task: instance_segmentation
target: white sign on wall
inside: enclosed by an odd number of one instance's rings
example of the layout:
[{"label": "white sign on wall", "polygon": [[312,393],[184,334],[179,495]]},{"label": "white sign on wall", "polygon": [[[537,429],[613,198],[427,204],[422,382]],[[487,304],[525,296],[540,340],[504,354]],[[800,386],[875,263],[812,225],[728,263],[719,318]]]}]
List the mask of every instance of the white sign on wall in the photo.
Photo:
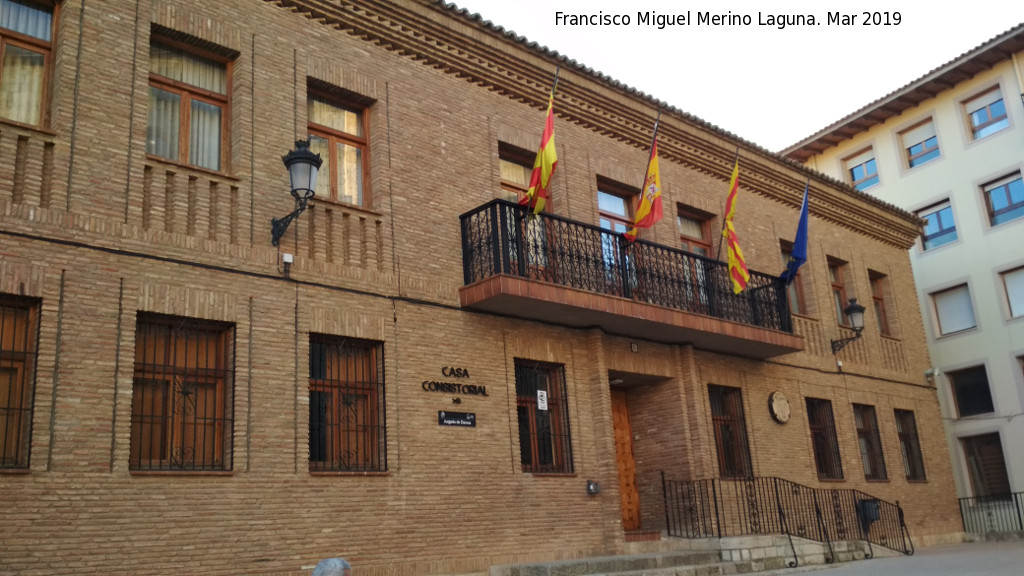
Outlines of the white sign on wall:
[{"label": "white sign on wall", "polygon": [[537,390],[537,409],[540,410],[547,411],[548,409],[547,390]]}]

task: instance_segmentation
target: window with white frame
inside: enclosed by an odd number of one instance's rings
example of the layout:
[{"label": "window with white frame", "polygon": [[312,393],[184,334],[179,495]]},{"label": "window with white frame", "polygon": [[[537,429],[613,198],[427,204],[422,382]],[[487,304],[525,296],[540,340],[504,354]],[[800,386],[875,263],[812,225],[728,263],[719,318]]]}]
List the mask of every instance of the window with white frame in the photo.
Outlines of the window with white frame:
[{"label": "window with white frame", "polygon": [[1004,272],[1001,275],[1006,293],[1011,317],[1015,318],[1024,316],[1024,266]]},{"label": "window with white frame", "polygon": [[958,419],[981,414],[988,414],[995,411],[993,400],[985,366],[981,365],[949,372],[947,375],[953,392]]},{"label": "window with white frame", "polygon": [[958,239],[954,215],[950,202],[946,200],[917,212],[918,216],[926,221],[922,232],[922,246],[925,251],[953,242]]},{"label": "window with white frame", "polygon": [[977,497],[1009,495],[1011,490],[999,432],[982,435],[960,438],[964,453],[974,494]]},{"label": "window with white frame", "polygon": [[935,127],[931,118],[905,131],[900,134],[902,145],[906,155],[907,166],[911,168],[924,164],[938,158],[940,154]]},{"label": "window with white frame", "polygon": [[985,200],[991,225],[995,226],[1024,217],[1024,183],[1019,172],[988,184],[983,187]]},{"label": "window with white frame", "polygon": [[997,87],[963,102],[964,109],[973,139],[978,140],[1000,131],[1010,126],[1005,105],[1000,91]]},{"label": "window with white frame", "polygon": [[971,329],[977,326],[968,285],[963,284],[958,286],[931,294],[938,324],[938,334],[947,335]]},{"label": "window with white frame", "polygon": [[879,178],[875,156],[872,149],[868,148],[844,160],[844,167],[849,181],[852,186],[859,190],[864,190],[873,186],[879,183]]}]

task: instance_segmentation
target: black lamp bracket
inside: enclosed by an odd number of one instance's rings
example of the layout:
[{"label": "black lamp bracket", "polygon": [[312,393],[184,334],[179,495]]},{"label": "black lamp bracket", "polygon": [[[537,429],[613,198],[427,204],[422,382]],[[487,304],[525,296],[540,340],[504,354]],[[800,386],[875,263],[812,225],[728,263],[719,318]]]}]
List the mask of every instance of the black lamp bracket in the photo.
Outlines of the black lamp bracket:
[{"label": "black lamp bracket", "polygon": [[860,338],[862,333],[861,331],[856,331],[855,335],[853,336],[836,340],[831,340],[831,348],[834,355],[835,355],[847,345],[852,342]]},{"label": "black lamp bracket", "polygon": [[296,201],[296,209],[286,216],[280,219],[272,218],[272,245],[276,247],[292,221],[300,215],[307,207],[308,201],[314,197],[314,190],[292,190],[291,193]]}]

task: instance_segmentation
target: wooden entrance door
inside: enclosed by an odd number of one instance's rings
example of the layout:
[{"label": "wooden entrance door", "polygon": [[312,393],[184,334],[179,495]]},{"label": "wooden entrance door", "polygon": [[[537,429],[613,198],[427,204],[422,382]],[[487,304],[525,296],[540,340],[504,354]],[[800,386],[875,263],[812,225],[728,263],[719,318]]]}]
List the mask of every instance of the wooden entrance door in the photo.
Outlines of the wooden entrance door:
[{"label": "wooden entrance door", "polygon": [[639,497],[631,428],[627,403],[627,396],[625,390],[611,389],[611,399],[619,485],[621,500],[622,521],[624,530],[639,530],[641,526]]}]

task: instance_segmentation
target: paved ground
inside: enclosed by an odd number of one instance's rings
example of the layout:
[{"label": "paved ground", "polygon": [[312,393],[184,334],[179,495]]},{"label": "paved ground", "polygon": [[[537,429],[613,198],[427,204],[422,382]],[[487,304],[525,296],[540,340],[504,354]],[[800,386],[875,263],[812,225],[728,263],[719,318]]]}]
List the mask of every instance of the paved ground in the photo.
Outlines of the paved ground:
[{"label": "paved ground", "polygon": [[920,549],[914,556],[905,556],[889,558],[879,558],[848,563],[820,573],[830,576],[930,576],[943,575],[966,576],[1024,576],[1024,541],[1009,541],[1007,542],[980,542]]}]

